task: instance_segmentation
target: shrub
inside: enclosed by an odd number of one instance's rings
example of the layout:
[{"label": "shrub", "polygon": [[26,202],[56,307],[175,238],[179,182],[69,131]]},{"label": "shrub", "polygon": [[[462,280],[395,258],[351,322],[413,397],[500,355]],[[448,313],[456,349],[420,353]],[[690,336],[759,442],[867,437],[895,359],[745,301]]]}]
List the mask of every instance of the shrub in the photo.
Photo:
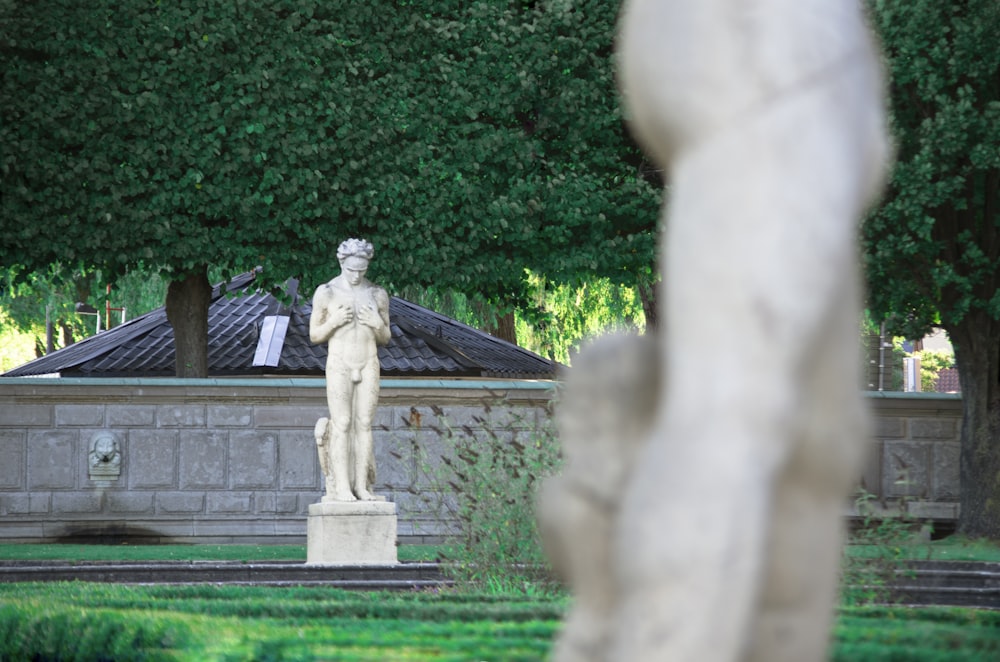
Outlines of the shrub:
[{"label": "shrub", "polygon": [[456,542],[446,554],[446,571],[460,584],[474,590],[486,590],[498,593],[528,593],[551,588],[550,572],[541,545],[535,519],[535,499],[542,480],[556,472],[560,463],[559,446],[550,415],[539,426],[507,408],[499,411],[495,401],[484,403],[483,416],[474,417],[473,425],[452,426],[441,408],[432,407],[438,423],[429,427],[437,442],[417,447],[421,470],[431,489],[423,493],[424,501],[449,529]]},{"label": "shrub", "polygon": [[[915,533],[924,524],[906,513],[906,500],[901,501],[899,515],[876,506],[876,496],[862,489],[855,501],[861,520],[851,533],[848,546],[845,552],[842,571],[843,599],[848,604],[890,603],[894,600],[893,590],[896,580],[905,572],[907,556],[905,547],[914,540]],[[857,548],[863,545],[867,554],[851,553],[851,546]]]}]

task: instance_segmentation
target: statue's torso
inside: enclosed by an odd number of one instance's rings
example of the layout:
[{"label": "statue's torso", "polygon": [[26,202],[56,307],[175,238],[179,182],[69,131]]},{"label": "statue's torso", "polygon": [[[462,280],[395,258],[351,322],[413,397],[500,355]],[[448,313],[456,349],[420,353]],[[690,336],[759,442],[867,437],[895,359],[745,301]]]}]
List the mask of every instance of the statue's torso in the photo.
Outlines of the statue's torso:
[{"label": "statue's torso", "polygon": [[330,296],[328,305],[332,308],[342,305],[348,306],[353,312],[351,321],[335,330],[328,343],[328,354],[331,359],[335,359],[336,363],[332,365],[328,360],[328,369],[333,368],[337,365],[359,370],[377,357],[375,330],[359,321],[359,309],[370,308],[378,313],[378,306],[375,296],[376,288],[370,285],[351,289],[334,282],[327,285]]}]

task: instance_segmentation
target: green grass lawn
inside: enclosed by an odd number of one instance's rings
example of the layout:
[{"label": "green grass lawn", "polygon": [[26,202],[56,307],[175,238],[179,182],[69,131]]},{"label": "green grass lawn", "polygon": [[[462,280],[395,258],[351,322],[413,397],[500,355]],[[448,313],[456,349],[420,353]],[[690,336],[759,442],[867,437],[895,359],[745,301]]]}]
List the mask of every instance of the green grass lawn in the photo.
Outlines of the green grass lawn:
[{"label": "green grass lawn", "polygon": [[[258,562],[306,562],[306,545],[124,545],[58,544],[0,544],[0,560],[44,561],[59,560],[78,562],[127,561],[225,561]],[[401,562],[434,561],[448,546],[420,545],[403,545],[398,548],[398,557]]]},{"label": "green grass lawn", "polygon": [[889,545],[848,545],[846,550],[848,555],[860,558],[883,558],[887,551],[902,559],[954,561],[1000,562],[1000,542],[985,540],[972,540],[955,535],[937,541],[929,542],[913,542],[899,541]]},{"label": "green grass lawn", "polygon": [[[61,544],[0,544],[0,560],[129,561],[181,561],[304,562],[306,558],[306,545],[105,545]],[[895,543],[890,550],[895,557],[911,559],[1000,562],[1000,544],[993,541],[969,540],[956,535],[929,543]],[[401,545],[398,549],[399,560],[405,562],[437,560],[450,549],[443,545]],[[878,558],[885,557],[886,545],[849,545],[846,550],[849,555],[860,558]]]}]

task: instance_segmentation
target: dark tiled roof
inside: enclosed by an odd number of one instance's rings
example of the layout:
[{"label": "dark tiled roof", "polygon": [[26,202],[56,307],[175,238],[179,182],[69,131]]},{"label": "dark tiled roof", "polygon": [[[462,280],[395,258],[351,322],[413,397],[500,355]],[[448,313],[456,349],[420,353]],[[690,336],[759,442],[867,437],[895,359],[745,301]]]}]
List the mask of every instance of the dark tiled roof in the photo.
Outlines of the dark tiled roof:
[{"label": "dark tiled roof", "polygon": [[[235,277],[226,287],[216,286],[209,312],[209,372],[210,376],[297,375],[323,375],[327,353],[326,346],[311,344],[308,334],[311,303],[294,301],[289,308],[269,294],[263,294],[253,289],[254,273]],[[391,342],[378,350],[382,376],[417,377],[487,377],[553,379],[557,364],[531,352],[405,300],[390,297]],[[173,331],[162,308],[6,372],[4,376],[27,376],[57,373],[65,377],[144,377],[175,375]],[[253,365],[266,315],[288,314],[289,320],[277,367]]]}]

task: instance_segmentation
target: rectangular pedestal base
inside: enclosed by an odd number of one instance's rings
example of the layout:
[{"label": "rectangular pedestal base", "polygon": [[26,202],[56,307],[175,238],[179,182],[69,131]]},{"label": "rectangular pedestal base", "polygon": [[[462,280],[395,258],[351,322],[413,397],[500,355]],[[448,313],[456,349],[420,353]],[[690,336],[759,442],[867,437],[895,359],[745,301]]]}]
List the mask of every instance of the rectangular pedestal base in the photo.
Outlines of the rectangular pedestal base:
[{"label": "rectangular pedestal base", "polygon": [[397,523],[395,504],[383,501],[347,502],[324,501],[310,505],[307,523],[307,565],[377,565],[398,563],[396,543]]}]

